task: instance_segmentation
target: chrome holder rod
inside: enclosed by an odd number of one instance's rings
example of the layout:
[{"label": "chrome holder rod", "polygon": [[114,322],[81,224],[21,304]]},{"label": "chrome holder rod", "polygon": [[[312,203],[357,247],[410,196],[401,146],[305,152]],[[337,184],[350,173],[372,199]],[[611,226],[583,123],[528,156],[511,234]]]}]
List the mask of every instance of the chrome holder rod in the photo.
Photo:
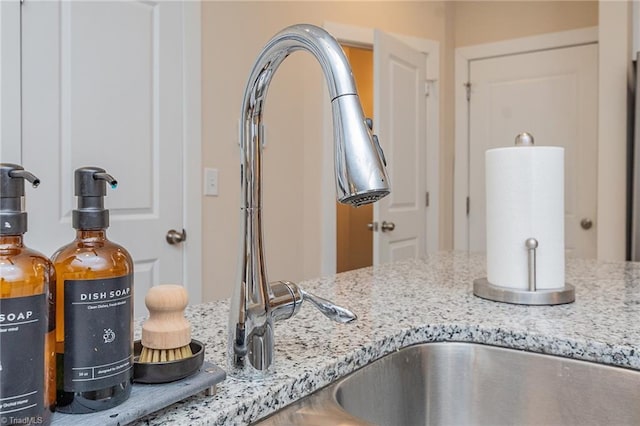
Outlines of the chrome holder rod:
[{"label": "chrome holder rod", "polygon": [[527,270],[528,290],[523,290],[494,285],[484,278],[474,280],[473,293],[478,297],[494,301],[514,304],[531,305],[553,305],[571,303],[575,301],[575,289],[572,285],[565,283],[564,287],[556,289],[538,289],[536,281],[537,274],[536,251],[538,247],[538,241],[534,238],[529,238],[525,241],[525,245],[527,252],[528,272]]},{"label": "chrome holder rod", "polygon": [[536,250],[538,246],[538,241],[534,238],[530,238],[526,240],[525,245],[528,251],[528,287],[529,291],[536,292]]}]

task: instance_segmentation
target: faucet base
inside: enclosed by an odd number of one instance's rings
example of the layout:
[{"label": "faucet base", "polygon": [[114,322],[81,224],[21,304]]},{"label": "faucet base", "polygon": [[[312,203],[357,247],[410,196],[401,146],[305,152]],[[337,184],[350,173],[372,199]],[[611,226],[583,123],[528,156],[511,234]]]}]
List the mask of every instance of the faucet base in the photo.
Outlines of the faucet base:
[{"label": "faucet base", "polygon": [[273,324],[272,320],[268,320],[265,324],[251,328],[250,335],[246,335],[246,328],[242,327],[237,324],[232,324],[231,331],[229,335],[227,364],[228,370],[228,374],[237,378],[243,378],[253,380],[269,375],[272,371],[274,350],[273,347]]}]

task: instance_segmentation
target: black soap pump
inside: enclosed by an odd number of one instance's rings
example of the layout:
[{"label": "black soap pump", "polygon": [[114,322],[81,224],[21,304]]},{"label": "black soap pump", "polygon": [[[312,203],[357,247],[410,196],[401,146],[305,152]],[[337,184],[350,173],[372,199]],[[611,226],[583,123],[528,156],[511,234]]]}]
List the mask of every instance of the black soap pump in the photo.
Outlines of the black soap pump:
[{"label": "black soap pump", "polygon": [[25,246],[22,235],[27,232],[27,213],[23,210],[24,198],[24,180],[29,181],[35,188],[40,183],[39,179],[19,165],[4,163],[0,165],[0,424],[49,424],[55,403],[55,273],[52,262],[44,255]]},{"label": "black soap pump", "polygon": [[96,167],[83,167],[75,171],[75,194],[77,198],[77,209],[72,211],[72,224],[76,231],[75,240],[57,251],[52,258],[56,268],[58,287],[56,349],[58,360],[57,399],[58,411],[69,413],[88,413],[111,408],[125,401],[130,396],[133,372],[133,263],[130,255],[123,247],[108,240],[106,233],[109,223],[109,211],[104,208],[107,182],[114,189],[117,185],[116,180],[103,169]]}]

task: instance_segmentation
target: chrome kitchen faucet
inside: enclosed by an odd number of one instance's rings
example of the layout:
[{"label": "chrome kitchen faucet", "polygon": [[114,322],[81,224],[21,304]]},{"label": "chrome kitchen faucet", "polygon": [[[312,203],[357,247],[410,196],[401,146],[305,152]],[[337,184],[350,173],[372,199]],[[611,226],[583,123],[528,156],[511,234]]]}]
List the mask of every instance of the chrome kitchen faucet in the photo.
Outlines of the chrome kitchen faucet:
[{"label": "chrome kitchen faucet", "polygon": [[288,55],[297,50],[305,50],[313,54],[320,64],[327,81],[333,113],[336,188],[339,202],[358,206],[374,202],[390,193],[384,157],[376,136],[371,134],[371,123],[365,119],[356,89],[350,66],[340,46],[332,36],[321,28],[310,25],[294,25],[279,32],[266,44],[255,62],[245,89],[242,107],[242,124],[240,130],[241,152],[241,231],[242,241],[239,256],[239,276],[231,302],[229,322],[228,353],[229,373],[238,377],[254,378],[264,375],[273,366],[274,344],[273,323],[278,320],[287,319],[296,314],[304,300],[309,300],[330,319],[339,322],[349,322],[357,318],[355,314],[326,300],[310,294],[291,282],[269,283],[266,275],[261,216],[262,200],[261,174],[262,169],[263,107],[270,82],[277,68]]}]

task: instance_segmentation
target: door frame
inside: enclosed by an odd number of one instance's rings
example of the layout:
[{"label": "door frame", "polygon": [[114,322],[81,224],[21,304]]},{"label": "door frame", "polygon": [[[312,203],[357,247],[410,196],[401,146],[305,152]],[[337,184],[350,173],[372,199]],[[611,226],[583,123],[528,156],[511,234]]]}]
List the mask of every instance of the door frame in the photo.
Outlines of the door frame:
[{"label": "door frame", "polygon": [[183,157],[182,161],[183,173],[183,198],[182,202],[184,227],[188,232],[188,237],[183,246],[183,285],[187,288],[191,304],[202,303],[202,289],[204,284],[202,278],[202,190],[202,97],[201,93],[202,79],[201,48],[202,42],[201,21],[201,0],[191,1],[182,0],[183,12],[183,29],[184,33],[183,46],[184,67],[183,72],[184,105],[183,114]]},{"label": "door frame", "polygon": [[[581,29],[539,35],[465,47],[455,49],[455,88],[454,92],[455,108],[455,154],[454,177],[454,250],[467,251],[469,246],[469,236],[467,208],[467,199],[469,195],[469,172],[470,168],[469,149],[469,114],[466,85],[468,80],[470,61],[520,53],[526,53],[556,48],[568,47],[598,42],[598,27],[589,27]],[[602,206],[598,196],[598,213],[603,208],[612,208],[612,206]]]},{"label": "door frame", "polygon": [[[426,225],[427,235],[432,235],[436,238],[426,238],[426,252],[430,253],[439,250],[439,147],[440,131],[439,124],[440,64],[439,59],[440,45],[438,41],[388,32],[394,37],[402,41],[414,49],[427,55],[426,77],[429,84],[429,95],[427,99],[426,117],[427,123],[435,123],[427,126],[427,145],[426,149],[427,187],[431,202],[427,210]],[[330,109],[330,101],[325,90],[324,98],[323,131],[322,189],[321,200],[322,209],[321,216],[322,224],[321,271],[323,275],[334,274],[336,270],[336,225],[335,188],[333,173],[333,148],[332,117]],[[353,44],[364,47],[373,48],[374,40],[374,28],[362,27],[331,22],[324,22],[323,27],[341,43]]]},{"label": "door frame", "polygon": [[[182,246],[183,265],[182,283],[188,291],[191,304],[200,303],[202,299],[202,211],[201,147],[202,145],[201,126],[201,5],[199,1],[182,1],[183,13],[183,91],[184,101],[183,118],[184,122],[182,139],[183,151],[182,165],[183,169],[183,227],[188,230],[188,239]],[[21,104],[20,96],[21,78],[18,66],[8,67],[20,63],[20,46],[14,46],[7,43],[0,48],[5,59],[5,53],[16,61],[2,62],[2,84],[1,89],[4,109],[9,103],[19,112]],[[18,163],[22,163],[21,112],[17,116],[11,115],[8,122],[2,121],[2,135],[6,137],[7,132],[15,137],[3,141],[1,149],[2,157]],[[19,9],[21,2],[17,0],[1,4],[0,14],[0,34],[4,40],[6,36],[20,36],[20,25],[14,25],[15,19],[20,17]],[[10,83],[9,78],[14,78]]]}]

